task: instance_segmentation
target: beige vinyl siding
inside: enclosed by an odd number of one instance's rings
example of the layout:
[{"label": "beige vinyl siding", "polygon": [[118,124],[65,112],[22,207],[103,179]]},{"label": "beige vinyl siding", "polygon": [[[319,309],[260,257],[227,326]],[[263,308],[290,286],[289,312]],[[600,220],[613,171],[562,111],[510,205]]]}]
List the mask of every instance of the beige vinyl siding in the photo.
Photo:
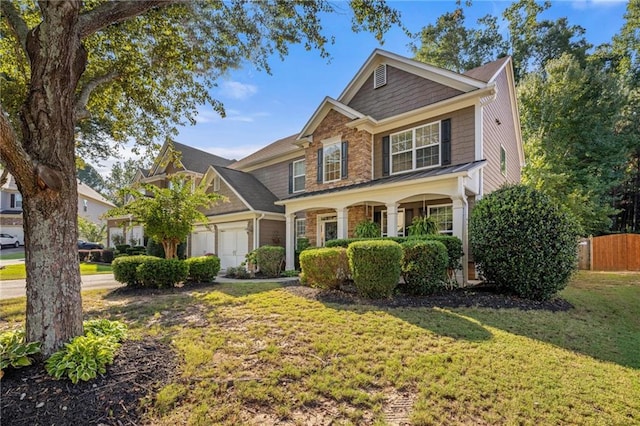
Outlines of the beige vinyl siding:
[{"label": "beige vinyl siding", "polygon": [[[506,67],[496,79],[497,98],[483,109],[484,157],[488,163],[483,170],[484,178],[484,192],[488,193],[495,190],[506,183],[516,183],[521,181],[521,170],[516,137],[516,130],[513,118],[509,93]],[[500,146],[505,147],[507,168],[506,176],[501,173],[500,166]],[[499,125],[496,120],[500,121]]]},{"label": "beige vinyl siding", "polygon": [[387,84],[376,89],[373,88],[373,73],[351,100],[348,105],[358,111],[373,118],[378,120],[396,115],[444,100],[464,93],[452,88],[387,65]]},{"label": "beige vinyl siding", "polygon": [[286,237],[285,239],[286,225],[285,221],[266,220],[264,219],[259,221],[259,229],[260,233],[259,238],[259,246],[270,245],[275,245],[285,247]]},{"label": "beige vinyl siding", "polygon": [[[253,170],[249,173],[253,175],[277,197],[281,199],[289,195],[289,164],[295,161],[304,160],[304,156],[297,158],[258,169]],[[308,174],[308,166],[306,172]]]},{"label": "beige vinyl siding", "polygon": [[[205,215],[217,215],[226,213],[230,213],[242,211],[248,211],[247,206],[242,201],[229,187],[224,181],[221,180],[219,194],[224,196],[227,198],[227,202],[220,201],[210,208],[203,210]],[[213,192],[213,184],[208,188],[207,192]]]},{"label": "beige vinyl siding", "polygon": [[463,109],[450,113],[435,117],[406,126],[397,128],[385,133],[375,135],[374,146],[374,179],[382,177],[382,138],[392,133],[416,127],[436,121],[451,118],[452,134],[451,145],[452,165],[460,164],[474,161],[475,151],[475,122],[474,107],[468,107]]}]

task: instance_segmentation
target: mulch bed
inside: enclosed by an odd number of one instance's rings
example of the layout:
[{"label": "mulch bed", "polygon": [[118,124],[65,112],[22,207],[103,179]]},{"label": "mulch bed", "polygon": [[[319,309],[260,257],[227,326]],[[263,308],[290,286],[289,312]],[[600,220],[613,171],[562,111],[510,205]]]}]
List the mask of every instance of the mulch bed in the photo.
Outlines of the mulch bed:
[{"label": "mulch bed", "polygon": [[163,385],[169,382],[175,373],[177,362],[175,353],[170,346],[150,338],[139,341],[126,340],[119,350],[112,365],[107,368],[107,373],[94,380],[73,385],[69,380],[55,380],[47,374],[42,363],[15,370],[9,368],[0,382],[0,424],[5,425],[119,425],[132,425],[139,424],[142,415],[140,398],[150,397]]}]

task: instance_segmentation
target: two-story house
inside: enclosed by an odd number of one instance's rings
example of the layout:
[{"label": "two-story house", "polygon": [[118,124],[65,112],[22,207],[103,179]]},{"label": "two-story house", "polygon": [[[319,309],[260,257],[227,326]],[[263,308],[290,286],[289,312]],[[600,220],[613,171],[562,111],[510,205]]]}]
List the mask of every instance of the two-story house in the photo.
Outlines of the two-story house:
[{"label": "two-story house", "polygon": [[[3,233],[17,236],[20,244],[24,244],[23,218],[22,215],[22,197],[18,189],[14,177],[9,174],[6,181],[0,188],[0,227]],[[77,203],[78,211],[78,215],[96,224],[101,225],[106,222],[101,218],[106,212],[116,206],[91,187],[78,180],[77,185],[78,198]]]},{"label": "two-story house", "polygon": [[[213,252],[219,255],[223,267],[237,266],[249,250],[264,244],[285,245],[287,267],[292,269],[297,239],[304,237],[314,246],[322,246],[329,239],[352,237],[356,224],[368,218],[381,225],[383,236],[404,236],[414,217],[426,215],[436,219],[440,232],[460,237],[467,253],[467,225],[469,214],[476,200],[505,183],[519,182],[524,160],[511,59],[506,57],[461,74],[438,68],[381,50],[375,50],[337,99],[325,98],[298,134],[279,140],[237,162],[212,160],[208,166],[198,168],[198,179],[206,179],[212,190],[227,196],[230,202],[218,204],[208,211],[209,229],[199,226],[190,239],[191,255]],[[197,171],[182,158],[182,171]],[[160,169],[143,178],[150,179],[162,178]]]}]

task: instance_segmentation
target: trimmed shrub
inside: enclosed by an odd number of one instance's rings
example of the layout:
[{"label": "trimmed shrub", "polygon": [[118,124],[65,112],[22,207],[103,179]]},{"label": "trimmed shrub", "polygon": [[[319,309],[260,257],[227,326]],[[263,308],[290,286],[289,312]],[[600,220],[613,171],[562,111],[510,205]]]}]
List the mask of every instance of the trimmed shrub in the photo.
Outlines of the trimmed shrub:
[{"label": "trimmed shrub", "polygon": [[368,241],[359,241],[349,244],[347,251],[348,260],[354,283],[360,295],[371,298],[381,298],[390,297],[398,283],[401,271],[402,250],[400,245],[393,241],[381,241],[372,240]]},{"label": "trimmed shrub", "polygon": [[448,262],[447,250],[443,243],[433,240],[411,240],[401,244],[403,252],[401,270],[405,283],[402,287],[406,292],[412,295],[424,295],[431,294],[446,287],[446,273]]},{"label": "trimmed shrub", "polygon": [[143,261],[136,269],[136,275],[138,280],[144,287],[165,288],[173,287],[177,284],[186,280],[189,272],[189,267],[183,260],[177,259],[170,259],[150,258]]},{"label": "trimmed shrub", "polygon": [[184,260],[189,269],[188,277],[190,281],[197,282],[214,282],[220,269],[220,259],[216,256],[209,256],[194,257]]},{"label": "trimmed shrub", "polygon": [[486,280],[504,291],[514,293],[521,297],[539,300],[547,300],[566,286],[577,264],[577,238],[579,233],[577,223],[570,215],[543,193],[525,185],[504,186],[485,197],[476,204],[471,215],[469,227],[470,242],[473,249],[474,257],[479,269]]},{"label": "trimmed shrub", "polygon": [[146,261],[152,259],[160,259],[153,256],[138,255],[140,256],[121,256],[116,258],[112,263],[112,268],[115,280],[119,282],[124,283],[128,286],[137,287],[142,285],[137,275],[137,267]]},{"label": "trimmed shrub", "polygon": [[256,263],[260,271],[267,277],[279,277],[282,270],[283,264],[285,257],[285,249],[280,246],[263,246],[254,250]]},{"label": "trimmed shrub", "polygon": [[324,289],[333,289],[337,288],[348,279],[349,273],[349,265],[345,248],[328,248],[313,248],[307,249],[300,253],[300,264],[302,272],[300,276],[301,282],[309,286]]},{"label": "trimmed shrub", "polygon": [[250,274],[244,266],[238,266],[236,267],[230,267],[226,268],[225,273],[225,277],[229,278],[242,279],[246,279],[250,278]]},{"label": "trimmed shrub", "polygon": [[102,261],[103,263],[107,263],[111,264],[114,259],[114,251],[110,249],[104,249],[101,254],[102,254]]},{"label": "trimmed shrub", "polygon": [[126,253],[126,250],[132,247],[128,244],[118,244],[114,246],[119,253]]},{"label": "trimmed shrub", "polygon": [[90,250],[78,250],[79,260],[80,262],[84,262],[89,260],[90,254]]},{"label": "trimmed shrub", "polygon": [[100,249],[96,249],[94,250],[90,250],[90,254],[87,260],[92,262],[101,263],[102,261],[102,250]]}]

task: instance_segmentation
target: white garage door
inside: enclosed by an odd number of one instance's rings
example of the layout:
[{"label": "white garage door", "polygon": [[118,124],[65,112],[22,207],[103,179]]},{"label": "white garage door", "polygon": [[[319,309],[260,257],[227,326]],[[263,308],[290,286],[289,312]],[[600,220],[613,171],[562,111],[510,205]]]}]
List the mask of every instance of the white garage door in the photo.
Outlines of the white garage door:
[{"label": "white garage door", "polygon": [[202,256],[208,253],[215,253],[215,236],[214,232],[206,231],[199,231],[192,234],[191,243],[191,256],[193,257]]},{"label": "white garage door", "polygon": [[245,261],[245,256],[248,252],[248,235],[246,229],[246,223],[242,223],[240,227],[219,227],[219,255],[221,263],[221,268],[225,269],[229,267],[234,267],[238,266]]}]

